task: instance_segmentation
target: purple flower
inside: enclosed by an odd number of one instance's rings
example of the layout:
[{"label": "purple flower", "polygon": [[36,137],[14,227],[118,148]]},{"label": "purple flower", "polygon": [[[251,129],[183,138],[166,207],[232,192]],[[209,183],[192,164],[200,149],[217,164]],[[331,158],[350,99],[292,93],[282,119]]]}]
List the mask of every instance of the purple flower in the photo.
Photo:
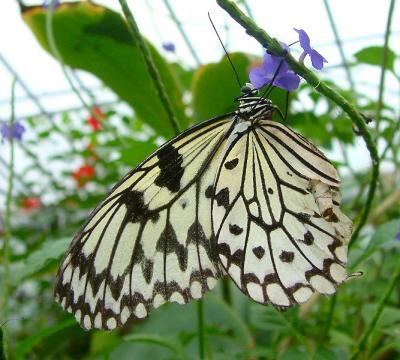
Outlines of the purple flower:
[{"label": "purple flower", "polygon": [[[48,9],[51,4],[52,0],[45,0],[43,4],[43,8]],[[58,7],[60,5],[60,1],[62,0],[55,0],[53,5],[52,5],[54,9]]]},{"label": "purple flower", "polygon": [[312,65],[315,69],[320,70],[323,68],[324,64],[328,62],[321,54],[310,46],[310,39],[306,32],[302,29],[298,29],[300,30],[294,28],[294,29],[299,35],[299,40],[300,44],[304,51],[303,52],[300,57],[299,61],[303,61],[306,56],[309,55],[311,59]]},{"label": "purple flower", "polygon": [[0,132],[2,136],[2,140],[4,141],[5,139],[9,140],[11,139],[22,140],[22,136],[25,131],[25,127],[21,124],[18,121],[11,126],[10,127],[7,123],[3,123],[0,129]]},{"label": "purple flower", "polygon": [[249,75],[250,80],[254,87],[258,89],[272,82],[272,85],[282,88],[290,92],[298,88],[300,80],[299,76],[291,70],[286,62],[283,58],[266,53],[264,56],[263,62],[260,67],[253,68],[250,72]]},{"label": "purple flower", "polygon": [[396,240],[400,241],[400,231],[395,237]]},{"label": "purple flower", "polygon": [[175,45],[171,42],[166,42],[162,44],[163,49],[169,52],[170,52],[174,53],[175,51]]}]

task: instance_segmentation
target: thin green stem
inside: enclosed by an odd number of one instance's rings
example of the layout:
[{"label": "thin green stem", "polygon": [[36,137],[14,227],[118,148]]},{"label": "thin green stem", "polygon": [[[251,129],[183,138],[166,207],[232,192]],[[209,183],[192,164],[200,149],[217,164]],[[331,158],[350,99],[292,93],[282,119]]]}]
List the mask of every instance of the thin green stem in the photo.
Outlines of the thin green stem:
[{"label": "thin green stem", "polygon": [[224,277],[222,280],[222,297],[226,304],[230,305],[231,307],[232,303],[231,295],[230,282],[230,278]]},{"label": "thin green stem", "polygon": [[185,30],[183,28],[181,23],[177,17],[169,1],[168,0],[164,0],[164,3],[169,12],[170,15],[175,24],[185,43],[193,57],[197,65],[198,66],[202,65],[201,64],[200,58],[191,43],[191,42],[188,37]]},{"label": "thin green stem", "polygon": [[286,314],[278,310],[276,310],[276,312],[283,320],[288,328],[289,331],[297,340],[300,343],[308,350],[308,354],[312,354],[312,349],[310,345],[307,341],[307,338],[301,333],[298,330],[293,324],[292,322],[287,319]]},{"label": "thin green stem", "polygon": [[355,89],[354,88],[354,81],[353,81],[349,66],[344,52],[343,45],[338,32],[330,6],[328,0],[323,0],[324,4],[329,20],[335,38],[335,42],[338,48],[342,62],[342,64],[344,67],[346,74],[347,79],[349,83],[351,90]]},{"label": "thin green stem", "polygon": [[19,75],[12,65],[0,54],[0,61],[4,66],[16,80],[25,92],[27,95],[33,102],[39,110],[41,115],[45,116],[49,116],[47,111],[45,109],[41,103],[39,99],[31,90],[28,86]]},{"label": "thin green stem", "polygon": [[[9,160],[8,175],[5,210],[4,219],[3,256],[3,292],[2,301],[3,303],[2,316],[5,322],[8,319],[9,311],[8,305],[10,293],[10,286],[9,277],[10,273],[9,269],[10,249],[10,243],[12,235],[11,218],[11,203],[13,190],[14,170],[14,140],[13,136],[10,136],[9,141]],[[14,127],[15,117],[15,90],[16,78],[14,77],[12,82],[11,97],[11,114],[9,124],[10,128]],[[8,360],[8,341],[6,327],[5,325],[2,330],[3,334],[2,344],[4,357]]]},{"label": "thin green stem", "polygon": [[198,329],[198,337],[199,353],[199,357],[201,360],[205,359],[205,336],[204,321],[203,302],[202,300],[198,300],[196,304],[197,305]]},{"label": "thin green stem", "polygon": [[157,90],[158,94],[166,112],[171,125],[175,133],[179,133],[180,131],[179,124],[174,113],[169,97],[162,82],[160,75],[157,68],[154,63],[152,56],[140,32],[136,22],[133,15],[128,6],[126,0],[119,0],[120,5],[127,20],[129,29],[134,40],[141,52],[147,67],[150,75]]},{"label": "thin green stem", "polygon": [[374,329],[378,321],[387,301],[395,287],[397,286],[400,280],[400,267],[399,265],[394,274],[386,291],[382,297],[379,303],[375,313],[371,321],[365,330],[357,344],[349,360],[355,360],[358,356],[364,349],[367,341],[369,337]]},{"label": "thin green stem", "polygon": [[346,112],[356,126],[364,140],[372,161],[372,171],[368,195],[361,214],[359,222],[350,241],[349,246],[353,244],[357,238],[368,217],[374,197],[379,175],[379,158],[376,146],[371,136],[363,118],[358,110],[345,99],[342,95],[322,81],[310,70],[300,63],[291,55],[285,52],[277,39],[273,38],[261,28],[260,28],[248,17],[230,0],[217,0],[218,4],[229,13],[231,17],[243,27],[249,35],[253,37],[271,53],[280,56],[284,56],[286,61],[293,70],[302,77],[313,87],[322,94],[334,102]]},{"label": "thin green stem", "polygon": [[376,132],[376,137],[379,137],[379,132],[381,120],[381,114],[383,106],[384,87],[385,83],[385,77],[388,58],[388,47],[391,30],[391,26],[394,10],[395,4],[395,0],[391,0],[389,8],[386,26],[384,42],[382,58],[381,69],[378,98],[376,112],[375,114],[376,124],[375,128]]},{"label": "thin green stem", "polygon": [[330,301],[329,312],[327,318],[325,322],[325,326],[323,330],[323,333],[320,339],[321,339],[319,345],[322,345],[328,340],[331,326],[332,326],[333,319],[333,315],[335,310],[337,298],[337,294],[336,293],[331,297]]}]

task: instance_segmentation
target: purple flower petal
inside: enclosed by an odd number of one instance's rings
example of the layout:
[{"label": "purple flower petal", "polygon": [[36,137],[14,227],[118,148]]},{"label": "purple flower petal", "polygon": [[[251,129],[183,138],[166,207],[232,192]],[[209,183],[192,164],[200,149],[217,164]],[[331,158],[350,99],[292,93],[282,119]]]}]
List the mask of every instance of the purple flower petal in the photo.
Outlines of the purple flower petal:
[{"label": "purple flower petal", "polygon": [[289,69],[287,62],[282,58],[266,53],[264,56],[263,62],[260,67],[253,68],[250,72],[249,75],[250,80],[254,87],[258,89],[268,84],[273,83],[274,86],[280,87],[288,91],[292,91],[298,88],[300,80],[299,76]]},{"label": "purple flower petal", "polygon": [[[264,70],[262,67],[261,67],[250,69],[249,76],[250,81],[255,88],[258,89],[264,86],[264,85],[268,84],[268,79],[265,74]],[[271,79],[269,79],[270,83]]]},{"label": "purple flower petal", "polygon": [[400,241],[400,231],[395,237],[396,240]]},{"label": "purple flower petal", "polygon": [[317,51],[313,49],[309,55],[310,55],[312,64],[315,69],[320,70],[323,68],[323,64],[328,62],[327,61],[318,51]]},{"label": "purple flower petal", "polygon": [[275,81],[274,80],[274,85],[275,85],[286,90],[290,92],[291,91],[296,90],[298,87],[300,82],[300,78],[297,74],[292,71],[288,71],[286,74],[280,77]]},{"label": "purple flower petal", "polygon": [[[51,0],[45,0],[43,4],[43,6],[45,9],[49,8],[49,7],[51,4]],[[56,0],[54,3],[53,7],[56,8],[60,5],[60,0]]]},{"label": "purple flower petal", "polygon": [[299,38],[300,44],[304,51],[308,53],[312,51],[312,49],[310,45],[310,39],[306,32],[302,29],[298,29],[300,30],[294,28],[295,31],[299,34]]},{"label": "purple flower petal", "polygon": [[166,42],[162,44],[163,49],[169,52],[175,52],[175,44],[174,44],[171,42]]},{"label": "purple flower petal", "polygon": [[301,55],[300,57],[300,61],[304,60],[305,56],[308,55],[310,56],[312,64],[315,69],[320,70],[323,68],[324,63],[328,62],[320,53],[311,47],[310,43],[310,39],[306,32],[302,29],[293,29],[299,34],[299,38],[300,44],[304,51]]},{"label": "purple flower petal", "polygon": [[17,122],[10,126],[6,123],[3,123],[0,129],[0,131],[3,140],[9,140],[11,139],[22,140],[22,136],[25,131],[25,127],[21,124]]}]

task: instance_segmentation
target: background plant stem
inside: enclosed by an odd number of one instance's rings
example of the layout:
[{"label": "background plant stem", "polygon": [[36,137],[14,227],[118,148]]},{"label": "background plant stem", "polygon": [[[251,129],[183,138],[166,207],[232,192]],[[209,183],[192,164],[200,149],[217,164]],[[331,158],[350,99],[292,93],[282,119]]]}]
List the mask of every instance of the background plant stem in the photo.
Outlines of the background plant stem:
[{"label": "background plant stem", "polygon": [[379,302],[378,307],[371,321],[363,333],[359,341],[356,346],[354,351],[349,360],[355,360],[364,348],[368,339],[375,327],[378,321],[388,299],[395,287],[399,283],[400,279],[400,266],[398,266],[397,269],[393,275],[386,291]]},{"label": "background plant stem", "polygon": [[157,68],[155,65],[150,52],[139,30],[136,22],[133,15],[128,6],[126,0],[119,0],[121,7],[126,18],[128,23],[129,30],[135,42],[140,50],[142,54],[148,69],[161,101],[167,114],[168,118],[170,122],[171,126],[176,134],[180,132],[179,124],[174,113],[168,94],[166,92],[159,73]]},{"label": "background plant stem", "polygon": [[[4,322],[8,320],[9,313],[8,310],[8,305],[10,292],[9,273],[10,243],[12,235],[11,220],[11,204],[13,189],[14,167],[14,139],[11,133],[9,140],[9,158],[8,175],[5,210],[4,219],[3,256],[3,267],[4,271],[3,276],[3,293],[2,300],[3,306],[2,317]],[[11,96],[11,114],[9,124],[10,129],[14,126],[15,114],[15,88],[16,80],[14,76],[12,83]],[[2,352],[0,355],[3,355],[5,359],[8,359],[8,339],[7,335],[6,324],[2,328],[3,335],[2,344]]]},{"label": "background plant stem", "polygon": [[391,29],[391,25],[394,11],[395,4],[395,0],[391,0],[389,7],[388,15],[386,25],[385,36],[383,48],[381,69],[378,98],[376,111],[375,116],[375,120],[376,128],[375,126],[376,133],[376,137],[378,137],[380,128],[381,117],[381,113],[383,105],[384,88],[386,71],[388,56],[388,47]]},{"label": "background plant stem", "polygon": [[164,0],[164,3],[167,8],[172,19],[175,24],[185,43],[195,61],[197,66],[201,66],[201,62],[199,57],[197,53],[183,28],[181,23],[175,13],[169,1],[170,0]]},{"label": "background plant stem", "polygon": [[329,20],[332,30],[334,34],[336,44],[339,51],[343,66],[345,70],[347,79],[349,83],[351,90],[354,90],[354,84],[348,63],[346,59],[342,43],[334,19],[328,0],[323,0],[324,4]]},{"label": "background plant stem", "polygon": [[218,5],[228,12],[233,19],[245,28],[247,34],[255,38],[264,48],[268,48],[269,52],[277,56],[283,56],[293,71],[302,77],[313,87],[322,94],[331,100],[346,112],[358,129],[365,142],[372,161],[372,172],[368,194],[357,225],[350,240],[349,247],[354,243],[366,221],[371,208],[379,176],[379,158],[376,146],[371,136],[363,118],[357,109],[352,105],[341,95],[318,78],[313,71],[310,70],[300,63],[289,53],[285,53],[278,40],[272,37],[266,32],[260,28],[248,17],[230,0],[217,0]]}]

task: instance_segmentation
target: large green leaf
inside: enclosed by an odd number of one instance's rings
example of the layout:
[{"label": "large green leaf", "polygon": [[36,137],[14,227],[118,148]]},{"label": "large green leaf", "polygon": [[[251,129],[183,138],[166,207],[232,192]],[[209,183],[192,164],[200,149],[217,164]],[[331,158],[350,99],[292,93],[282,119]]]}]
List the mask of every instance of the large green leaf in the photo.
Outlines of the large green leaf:
[{"label": "large green leaf", "polygon": [[[194,117],[196,121],[201,121],[236,110],[237,104],[233,101],[237,97],[241,95],[240,88],[235,77],[227,57],[225,55],[219,63],[212,63],[200,67],[194,75],[192,86],[193,96],[193,105]],[[230,56],[240,79],[243,83],[248,81],[248,72],[251,60],[246,54],[240,53],[232,53]]]},{"label": "large green leaf", "polygon": [[76,322],[75,319],[68,319],[51,326],[47,328],[40,329],[35,333],[21,342],[19,342],[15,350],[15,359],[22,359],[26,358],[26,356],[32,349],[43,341],[52,336],[70,327],[76,326]]},{"label": "large green leaf", "polygon": [[[53,30],[56,43],[65,64],[73,68],[85,70],[98,77],[122,99],[129,103],[135,111],[137,116],[150,125],[161,135],[168,137],[174,135],[173,131],[146,66],[141,53],[131,37],[126,22],[118,13],[104,7],[88,2],[78,2],[59,6],[53,16]],[[147,42],[168,94],[170,98],[179,122],[182,128],[187,128],[188,120],[184,114],[181,91],[172,68],[151,44]],[[23,17],[42,46],[51,53],[47,39],[46,30],[46,10],[37,6],[23,8]]]},{"label": "large green leaf", "polygon": [[40,248],[32,253],[25,259],[21,262],[16,262],[11,265],[10,280],[13,284],[18,284],[22,280],[39,272],[45,268],[49,264],[53,261],[59,259],[63,255],[71,241],[70,237],[65,239],[55,240],[49,240],[44,243]]},{"label": "large green leaf", "polygon": [[[358,62],[377,66],[382,66],[382,60],[384,52],[384,48],[380,46],[372,46],[363,49],[359,51],[353,55],[358,61]],[[396,53],[390,49],[387,49],[387,59],[386,68],[394,72],[394,64],[396,57]]]}]

